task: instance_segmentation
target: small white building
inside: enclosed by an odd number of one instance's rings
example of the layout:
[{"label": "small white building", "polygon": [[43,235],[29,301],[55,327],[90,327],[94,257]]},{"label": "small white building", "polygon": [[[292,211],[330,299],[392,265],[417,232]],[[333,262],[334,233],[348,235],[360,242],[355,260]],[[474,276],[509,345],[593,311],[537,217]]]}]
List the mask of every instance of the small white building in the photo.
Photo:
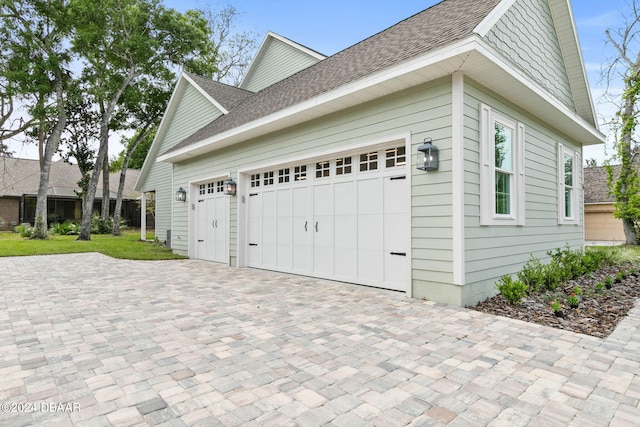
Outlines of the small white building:
[{"label": "small white building", "polygon": [[[185,72],[179,80],[137,184],[137,190],[156,193],[156,237],[169,242],[175,252],[232,266],[260,268],[398,290],[412,297],[468,306],[495,294],[494,283],[501,275],[517,272],[532,254],[543,259],[549,249],[583,246],[582,146],[603,143],[605,137],[598,129],[569,0],[445,0],[328,58],[276,34],[268,33],[241,87],[230,87]],[[438,169],[426,171],[420,147],[429,139],[439,151]],[[236,195],[225,195],[225,182],[230,178],[238,185]],[[184,190],[185,201],[175,200],[178,191]]]}]

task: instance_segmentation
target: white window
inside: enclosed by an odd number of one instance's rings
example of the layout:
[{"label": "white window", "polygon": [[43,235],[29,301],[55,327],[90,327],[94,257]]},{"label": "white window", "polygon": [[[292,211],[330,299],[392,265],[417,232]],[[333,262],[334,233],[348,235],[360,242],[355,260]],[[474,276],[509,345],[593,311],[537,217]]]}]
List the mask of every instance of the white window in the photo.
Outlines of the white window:
[{"label": "white window", "polygon": [[263,175],[264,180],[263,181],[264,186],[274,185],[274,172],[272,171],[269,172],[265,172]]},{"label": "white window", "polygon": [[524,225],[525,221],[524,198],[524,125],[491,109],[485,105],[481,105],[481,176],[480,221],[481,225]]},{"label": "white window", "polygon": [[336,175],[342,175],[351,174],[352,172],[352,158],[350,157],[343,157],[345,158],[340,158],[336,160]]},{"label": "white window", "polygon": [[316,163],[316,178],[330,177],[330,162],[328,161],[322,161],[324,162],[320,162]]},{"label": "white window", "polygon": [[284,169],[280,169],[278,173],[278,182],[281,183],[288,183],[290,180],[290,171],[289,167]]},{"label": "white window", "polygon": [[580,164],[578,153],[568,149],[559,143],[558,151],[558,224],[577,224],[579,216],[578,201],[579,175],[579,170],[578,165]]}]

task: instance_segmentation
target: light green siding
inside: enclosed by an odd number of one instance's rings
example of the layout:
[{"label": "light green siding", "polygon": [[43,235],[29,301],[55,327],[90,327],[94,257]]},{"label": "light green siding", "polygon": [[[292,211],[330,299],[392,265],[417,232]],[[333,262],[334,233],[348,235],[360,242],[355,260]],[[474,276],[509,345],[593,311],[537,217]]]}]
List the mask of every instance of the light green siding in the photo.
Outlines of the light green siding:
[{"label": "light green siding", "polygon": [[[161,154],[213,120],[222,114],[216,107],[191,85],[187,84],[182,95],[177,94],[179,101],[175,112],[163,126],[166,126],[164,136],[160,135],[161,140],[155,141],[152,149],[156,150],[151,159]],[[172,188],[172,165],[168,163],[154,163],[150,165],[150,170],[142,186],[142,191],[147,192],[155,191],[156,196],[155,217],[155,234],[158,240],[167,241],[167,230],[171,230],[171,211],[175,192],[179,187]]]},{"label": "light green siding", "polygon": [[275,38],[271,38],[268,42],[269,44],[262,55],[256,59],[257,62],[252,65],[253,72],[242,85],[243,88],[251,91],[257,92],[302,70],[318,62],[318,59],[311,56]]},{"label": "light green siding", "polygon": [[550,92],[568,107],[575,112],[575,106],[570,85],[555,28],[548,0],[517,0],[513,6],[509,9],[490,32],[484,38],[536,82]]},{"label": "light green siding", "polygon": [[[401,135],[411,135],[411,150],[408,157],[412,160],[412,247],[413,293],[416,297],[431,295],[431,289],[437,289],[452,281],[452,256],[451,159],[451,80],[446,78],[408,90],[387,97],[255,140],[247,141],[192,160],[175,164],[174,187],[182,186],[186,189],[190,182],[197,182],[225,175],[231,170],[234,179],[238,180],[237,171],[251,168],[270,160],[284,162],[294,157],[310,157],[319,151],[337,151],[346,146],[395,138]],[[429,174],[416,170],[414,155],[417,147],[428,137],[432,138],[440,149],[441,159],[439,173]],[[173,248],[182,253],[188,250],[190,203],[175,205]],[[231,226],[230,252],[231,264],[235,266],[237,258],[238,207],[241,197],[232,197],[231,202]]]},{"label": "light green siding", "polygon": [[[557,152],[559,143],[581,154],[581,147],[575,142],[549,129],[522,111],[504,101],[497,95],[488,93],[480,87],[467,79],[465,83],[464,113],[465,199],[465,287],[463,291],[463,304],[472,304],[496,293],[493,285],[500,276],[518,272],[531,255],[544,260],[548,259],[546,252],[569,244],[572,248],[581,247],[583,242],[582,182],[579,176],[579,223],[575,225],[558,225]],[[525,226],[480,226],[479,121],[481,102],[525,125]]]}]

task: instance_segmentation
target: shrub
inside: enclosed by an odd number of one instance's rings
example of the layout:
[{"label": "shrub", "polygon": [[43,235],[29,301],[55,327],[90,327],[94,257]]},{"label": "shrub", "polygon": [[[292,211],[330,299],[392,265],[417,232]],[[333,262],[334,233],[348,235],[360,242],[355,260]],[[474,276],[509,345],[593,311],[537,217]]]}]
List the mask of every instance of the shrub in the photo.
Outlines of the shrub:
[{"label": "shrub", "polygon": [[34,234],[33,227],[28,223],[23,223],[15,227],[15,232],[19,233],[21,237],[25,238],[29,238],[33,237],[33,232]]},{"label": "shrub", "polygon": [[60,235],[76,235],[79,231],[79,227],[77,223],[69,221],[65,221],[64,223],[55,223],[51,224],[49,231],[53,234]]},{"label": "shrub", "polygon": [[514,281],[510,275],[503,275],[498,281],[495,285],[497,289],[507,300],[510,304],[514,305],[519,304],[522,300],[528,288],[526,284],[519,280]]},{"label": "shrub", "polygon": [[547,281],[547,268],[537,259],[535,259],[532,254],[530,260],[524,265],[522,269],[517,275],[518,279],[528,286],[529,292],[535,293],[540,292],[542,286],[544,288]]},{"label": "shrub", "polygon": [[[111,217],[104,219],[98,214],[94,214],[92,218],[90,230],[91,234],[109,234],[112,232],[113,224],[113,218]],[[121,219],[120,224],[120,229],[123,230],[127,228],[126,221]]]}]

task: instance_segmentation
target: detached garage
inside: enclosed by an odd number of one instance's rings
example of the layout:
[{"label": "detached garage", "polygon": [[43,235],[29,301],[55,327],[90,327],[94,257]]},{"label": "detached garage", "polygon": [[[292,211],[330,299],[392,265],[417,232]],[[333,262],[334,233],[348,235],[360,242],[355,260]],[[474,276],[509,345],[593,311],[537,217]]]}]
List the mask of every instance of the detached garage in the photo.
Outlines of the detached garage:
[{"label": "detached garage", "polygon": [[[584,241],[583,226],[581,159],[583,145],[602,143],[605,137],[598,131],[568,0],[446,0],[328,58],[277,34],[268,33],[240,87],[232,87],[185,72],[181,75],[137,184],[139,191],[156,192],[156,236],[169,242],[174,250],[195,259],[330,279],[405,292],[409,296],[459,305],[473,304],[495,293],[493,284],[502,275],[516,273],[532,254],[543,259],[548,251],[562,246],[581,247]],[[516,45],[512,40],[529,40]]]}]

